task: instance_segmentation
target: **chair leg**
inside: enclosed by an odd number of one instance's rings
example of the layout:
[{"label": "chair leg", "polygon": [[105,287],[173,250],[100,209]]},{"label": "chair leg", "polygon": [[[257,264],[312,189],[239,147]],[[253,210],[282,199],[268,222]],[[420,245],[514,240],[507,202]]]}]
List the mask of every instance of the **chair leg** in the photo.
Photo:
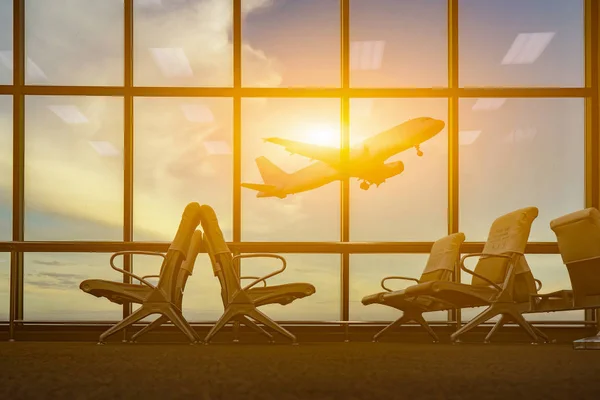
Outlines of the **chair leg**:
[{"label": "chair leg", "polygon": [[509,322],[509,318],[505,315],[502,315],[500,319],[494,326],[487,335],[484,340],[484,343],[490,343],[492,336],[508,322]]},{"label": "chair leg", "polygon": [[142,305],[141,307],[124,319],[101,334],[99,340],[99,344],[103,344],[108,337],[119,332],[120,331],[146,317],[151,314],[155,313],[156,311],[146,308]]},{"label": "chair leg", "polygon": [[268,332],[262,328],[249,318],[245,316],[239,316],[239,321],[248,327],[252,329],[258,333],[265,335],[270,340],[268,341],[273,342],[274,339],[272,335]]},{"label": "chair leg", "polygon": [[398,327],[407,322],[410,320],[406,314],[404,312],[402,316],[385,327],[376,334],[375,334],[373,338],[373,342],[377,342],[383,334],[392,330],[393,328]]},{"label": "chair leg", "polygon": [[135,342],[139,337],[152,330],[158,327],[167,322],[168,322],[168,318],[167,318],[163,315],[162,314],[159,318],[144,327],[144,328],[137,332],[133,335],[132,336],[130,340],[131,342]]},{"label": "chair leg", "polygon": [[263,313],[256,309],[254,309],[246,314],[255,320],[285,336],[292,340],[294,344],[297,344],[297,337],[282,327]]},{"label": "chair leg", "polygon": [[523,328],[533,341],[535,343],[539,342],[539,338],[531,324],[527,321],[524,318],[519,312],[515,311],[509,311],[509,313],[512,318],[517,324]]},{"label": "chair leg", "polygon": [[413,314],[411,315],[412,319],[421,325],[428,333],[433,339],[434,343],[438,343],[439,342],[439,338],[438,337],[431,327],[424,318],[421,313],[417,314]]},{"label": "chair leg", "polygon": [[462,334],[466,333],[482,323],[483,323],[497,315],[503,311],[494,305],[496,304],[492,304],[492,305],[478,315],[470,321],[460,329],[451,335],[451,339],[454,343]]},{"label": "chair leg", "polygon": [[540,337],[547,343],[551,342],[550,341],[549,337],[539,329],[534,326],[530,324],[530,325],[538,337]]},{"label": "chair leg", "polygon": [[201,340],[199,336],[195,330],[191,326],[183,316],[179,310],[175,310],[173,307],[169,307],[164,313],[165,316],[179,329],[187,336],[191,343],[200,342]]},{"label": "chair leg", "polygon": [[233,318],[240,313],[240,312],[231,308],[227,308],[222,316],[216,323],[206,336],[204,340],[205,344],[208,344],[214,335],[221,329]]}]

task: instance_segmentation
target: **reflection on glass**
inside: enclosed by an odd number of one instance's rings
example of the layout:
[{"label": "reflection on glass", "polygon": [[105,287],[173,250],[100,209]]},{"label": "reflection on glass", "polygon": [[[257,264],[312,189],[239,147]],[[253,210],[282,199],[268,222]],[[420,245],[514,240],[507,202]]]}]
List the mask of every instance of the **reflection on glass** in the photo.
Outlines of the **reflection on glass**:
[{"label": "reflection on glass", "polygon": [[[390,276],[404,276],[419,279],[427,262],[429,254],[376,254],[355,254],[350,256],[350,320],[359,321],[392,321],[402,316],[402,311],[384,305],[374,304],[366,306],[360,301],[366,296],[386,291],[380,285],[383,278]],[[427,321],[447,321],[448,311],[437,311],[422,314]],[[393,280],[385,283],[390,288],[396,290],[403,289],[416,283],[411,281]]]},{"label": "reflection on glass", "polygon": [[116,0],[26,0],[25,5],[26,74],[25,78],[26,84],[59,85],[123,85],[123,57],[124,35],[123,2]]},{"label": "reflection on glass", "polygon": [[[388,159],[386,163],[400,161],[404,162],[404,172],[388,179],[378,187],[374,184],[367,190],[361,190],[359,183],[353,178],[350,184],[350,237],[352,241],[434,241],[446,235],[447,230],[447,126],[442,131],[418,146],[423,153],[422,157],[417,155],[418,150],[411,148]],[[428,117],[443,121],[447,121],[447,99],[350,99],[350,132],[351,146],[360,147],[364,140],[413,118]],[[414,130],[414,134],[417,138],[420,131]]]},{"label": "reflection on glass", "polygon": [[[109,301],[105,298],[97,298],[80,290],[78,285],[85,279],[101,279],[122,282],[122,275],[111,269],[109,264],[110,254],[86,253],[30,253],[24,255],[24,319],[38,321],[119,321],[122,317],[122,307]],[[115,261],[115,265],[120,266],[120,261]]]},{"label": "reflection on glass", "polygon": [[584,82],[584,0],[579,0],[459,0],[459,77],[461,86],[545,86],[582,87]]},{"label": "reflection on glass", "polygon": [[447,54],[447,0],[396,1],[384,0],[360,0],[350,2],[350,68],[351,86],[358,87],[433,87],[448,86]]},{"label": "reflection on glass", "polygon": [[141,0],[134,0],[134,76],[136,86],[232,86],[232,81],[232,2],[207,0],[150,2]]},{"label": "reflection on glass", "polygon": [[100,97],[40,96],[27,96],[25,103],[25,240],[122,240],[123,208],[123,99]]},{"label": "reflection on glass", "polygon": [[228,241],[232,238],[232,120],[232,100],[224,98],[135,98],[134,167],[134,240],[151,241],[172,241],[186,205],[191,202],[211,205],[217,213],[221,227]]},{"label": "reflection on glass", "polygon": [[13,37],[12,33],[13,27],[13,0],[0,0],[0,85],[5,84],[11,84],[13,76]]},{"label": "reflection on glass", "polygon": [[[319,162],[300,155],[291,155],[281,146],[271,143],[264,143],[263,138],[276,137],[317,145],[339,148],[340,142],[340,99],[242,99],[242,182],[258,183],[262,184],[266,176],[266,184],[286,184],[294,182],[294,176],[285,175],[294,173]],[[319,188],[291,195],[284,198],[272,197],[256,198],[262,193],[242,187],[242,241],[339,241],[340,187],[339,181],[333,181]],[[265,157],[277,167],[264,169],[262,175],[258,167],[255,159],[261,156]]]},{"label": "reflection on glass", "polygon": [[529,241],[557,241],[549,226],[550,220],[584,207],[584,99],[462,99],[459,104],[460,120],[459,144],[460,230],[465,232],[468,241],[485,241],[492,222],[499,216],[520,208],[532,206],[538,207],[539,215],[532,225]]},{"label": "reflection on glass", "polygon": [[9,321],[10,294],[10,253],[0,253],[0,317],[0,321]]},{"label": "reflection on glass", "polygon": [[305,0],[301,1],[279,0],[242,0],[242,9],[249,13],[243,22],[242,71],[243,86],[265,87],[322,86],[340,86],[340,31],[339,0]]},{"label": "reflection on glass", "polygon": [[0,96],[0,241],[10,241],[12,238],[12,173],[13,169],[12,162],[13,158],[12,139],[13,135],[12,128],[12,97],[8,96]]}]

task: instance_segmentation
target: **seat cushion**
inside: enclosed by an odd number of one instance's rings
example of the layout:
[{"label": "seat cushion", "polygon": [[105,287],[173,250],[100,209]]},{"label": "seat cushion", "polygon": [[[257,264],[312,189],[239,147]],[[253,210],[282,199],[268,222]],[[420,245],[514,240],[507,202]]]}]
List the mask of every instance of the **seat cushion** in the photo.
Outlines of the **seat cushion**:
[{"label": "seat cushion", "polygon": [[429,282],[411,286],[401,291],[403,296],[419,296],[421,295],[430,296],[441,301],[454,305],[459,308],[465,307],[476,307],[490,304],[491,299],[499,292],[495,289],[488,286],[476,286],[453,282],[441,281]]},{"label": "seat cushion", "polygon": [[283,305],[288,304],[295,300],[309,296],[315,293],[316,291],[315,287],[311,284],[307,283],[289,283],[291,284],[286,284],[262,287],[254,287],[246,291],[256,306],[260,306],[264,305],[277,303]]},{"label": "seat cushion", "polygon": [[140,284],[129,284],[105,280],[93,279],[82,281],[80,287],[81,290],[97,297],[104,297],[113,303],[122,304],[125,302],[131,302],[141,304],[149,296],[153,289],[148,286]]}]

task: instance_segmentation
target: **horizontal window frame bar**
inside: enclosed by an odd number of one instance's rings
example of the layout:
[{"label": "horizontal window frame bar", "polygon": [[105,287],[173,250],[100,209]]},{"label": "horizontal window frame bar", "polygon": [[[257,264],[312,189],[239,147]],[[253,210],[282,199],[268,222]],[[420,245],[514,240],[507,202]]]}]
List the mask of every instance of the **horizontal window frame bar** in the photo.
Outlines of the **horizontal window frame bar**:
[{"label": "horizontal window frame bar", "polygon": [[128,88],[117,86],[23,86],[4,85],[0,87],[0,95],[11,95],[19,92],[27,96],[92,96],[123,97],[128,94],[137,97],[221,97],[232,98],[238,95],[244,98],[341,98],[345,97],[356,98],[449,98],[456,96],[463,98],[492,98],[496,97],[505,98],[584,98],[592,96],[593,89],[584,87],[567,88],[563,87],[476,87],[452,89],[448,88],[351,88],[347,89],[337,88],[287,88],[283,87],[271,88],[264,88],[244,87],[240,88],[226,87],[136,87]]},{"label": "horizontal window frame bar", "polygon": [[[257,253],[261,252],[278,253],[336,254],[391,254],[400,253],[407,254],[428,254],[434,242],[296,242],[228,242],[230,249],[244,253]],[[44,241],[25,241],[23,242],[0,242],[0,252],[36,253],[34,252],[65,253],[90,252],[97,253],[111,253],[121,251],[146,251],[167,252],[170,242],[88,242],[62,241],[58,242]],[[530,242],[527,246],[525,252],[529,254],[559,254],[557,242]],[[484,242],[465,242],[461,248],[461,253],[470,253],[481,252],[484,246]],[[200,252],[206,252],[203,247]]]}]

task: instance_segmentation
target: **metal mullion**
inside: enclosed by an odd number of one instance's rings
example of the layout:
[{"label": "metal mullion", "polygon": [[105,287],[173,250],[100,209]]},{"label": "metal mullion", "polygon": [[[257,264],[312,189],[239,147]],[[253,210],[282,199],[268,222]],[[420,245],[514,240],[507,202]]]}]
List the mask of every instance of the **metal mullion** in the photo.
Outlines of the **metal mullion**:
[{"label": "metal mullion", "polygon": [[[124,183],[123,202],[123,241],[128,242],[133,241],[133,165],[134,152],[133,145],[134,126],[133,95],[132,91],[133,85],[133,0],[124,0],[124,78],[123,99],[124,103],[123,112],[124,121],[123,138],[124,153],[123,162]],[[125,271],[133,272],[133,257],[129,254],[124,256],[123,261],[123,267]],[[124,301],[122,313],[124,319],[132,313],[131,303]],[[127,275],[123,275],[123,283],[131,283],[131,277]],[[124,341],[126,338],[126,332],[124,331]]]},{"label": "metal mullion", "polygon": [[[458,91],[458,97],[465,98],[482,98],[489,97],[518,98],[581,98],[591,94],[591,89],[584,87],[566,88],[568,87],[558,87],[554,88],[550,87],[498,87],[480,88],[459,87],[452,89]],[[458,38],[456,38],[456,44],[458,44]],[[457,0],[448,0],[450,2]]]},{"label": "metal mullion", "polygon": [[234,89],[233,93],[233,241],[237,242],[241,241],[241,233],[242,229],[241,224],[242,219],[241,192],[241,159],[242,155],[241,140],[242,136],[241,127],[241,100],[242,94],[241,90],[242,82],[242,13],[241,0],[234,0],[233,5],[233,85]]},{"label": "metal mullion", "polygon": [[[343,166],[349,161],[349,148],[350,136],[349,127],[350,122],[349,111],[349,96],[350,78],[349,74],[350,68],[350,42],[349,38],[350,34],[349,30],[350,26],[350,0],[340,0],[340,55],[341,67],[340,71],[341,83],[341,113],[340,117],[341,129],[341,161]],[[341,181],[340,231],[341,242],[349,242],[350,238],[350,200],[349,177],[345,175]],[[343,252],[341,259],[341,320],[345,321],[349,320],[349,305],[350,257],[349,253]]]},{"label": "metal mullion", "polygon": [[[25,54],[24,33],[24,0],[13,0],[13,7],[13,133],[12,214],[12,241],[24,241],[24,103],[24,96],[22,90],[25,78],[24,63]],[[23,320],[23,253],[18,251],[11,252],[9,311],[9,340],[15,340],[15,320]]]},{"label": "metal mullion", "polygon": [[[458,48],[459,44],[458,33],[459,28],[458,17],[458,0],[448,0],[447,5],[448,65],[448,84],[451,91],[451,95],[448,100],[448,200],[447,215],[448,221],[447,231],[449,235],[459,231],[459,147],[458,143],[459,127],[459,114],[458,110],[459,102],[459,94],[458,90],[459,84],[459,69]],[[453,309],[448,311],[448,317],[449,321],[456,321],[456,328],[460,328],[461,318],[461,309]],[[454,275],[454,280],[459,283],[461,279],[460,271],[457,265]]]},{"label": "metal mullion", "polygon": [[15,93],[14,86],[10,85],[0,85],[0,95],[12,95]]}]

